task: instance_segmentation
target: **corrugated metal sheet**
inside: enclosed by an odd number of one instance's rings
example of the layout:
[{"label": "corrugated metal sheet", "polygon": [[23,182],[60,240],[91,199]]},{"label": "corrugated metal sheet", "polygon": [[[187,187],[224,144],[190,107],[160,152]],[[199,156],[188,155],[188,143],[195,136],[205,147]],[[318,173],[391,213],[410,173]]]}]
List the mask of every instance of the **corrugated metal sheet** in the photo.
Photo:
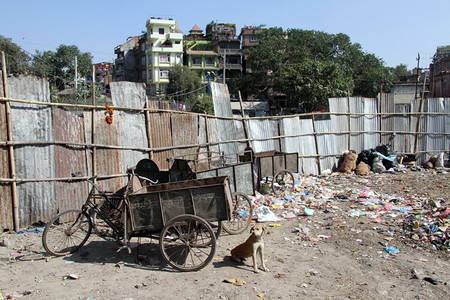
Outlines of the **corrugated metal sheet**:
[{"label": "corrugated metal sheet", "polygon": [[[221,117],[232,117],[232,111],[230,101],[230,97],[227,85],[213,82],[211,85],[211,89],[214,107],[215,115]],[[231,141],[236,140],[236,129],[234,126],[234,121],[231,119],[222,119],[218,118],[216,122],[220,129],[222,130],[218,131],[220,141]],[[222,152],[228,157],[228,154],[230,154],[238,152],[238,145],[234,142],[227,143],[221,143],[219,147]]]},{"label": "corrugated metal sheet", "polygon": [[[172,137],[174,146],[183,145],[198,144],[198,117],[194,115],[180,114],[175,114],[171,116],[172,124]],[[174,149],[174,156],[178,157],[179,156],[188,155],[198,153],[199,149],[195,145],[195,147],[179,149]]]},{"label": "corrugated metal sheet", "polygon": [[[56,178],[65,178],[70,177],[74,174],[79,174],[82,176],[89,176],[86,162],[90,154],[85,147],[79,146],[69,146],[55,145],[55,174]],[[55,141],[63,141],[75,143],[85,143],[84,130],[84,119],[76,113],[58,108],[53,108],[53,124]],[[88,194],[88,190],[87,183],[82,181],[66,182],[57,181],[55,184],[55,198],[57,202],[57,210],[61,212],[68,209],[76,208],[80,208]],[[55,210],[52,215],[56,214]]]},{"label": "corrugated metal sheet", "polygon": [[[171,119],[171,113],[166,113],[150,112],[150,128],[152,143],[152,148],[158,148],[171,147],[173,146],[172,142]],[[166,169],[170,168],[169,163],[166,159],[174,156],[173,149],[166,150],[162,150],[154,151],[153,155],[153,159],[160,169]]]},{"label": "corrugated metal sheet", "polygon": [[[51,108],[39,105],[16,103],[11,103],[11,116],[13,139],[15,141],[54,141],[52,126]],[[56,209],[55,190],[53,182],[26,182],[28,183],[17,183],[17,192],[19,211],[19,219],[20,227],[25,227],[39,221],[48,219]],[[54,145],[47,145],[45,146],[31,146],[17,147],[14,149],[16,172],[16,178],[29,179],[54,177],[55,173],[54,156]],[[8,83],[9,97],[19,99],[35,100],[45,102],[49,102],[50,92],[48,82],[44,80],[33,77],[21,77],[8,77]]]},{"label": "corrugated metal sheet", "polygon": [[259,140],[252,141],[251,145],[255,153],[256,152],[263,152],[273,150],[280,151],[280,144],[278,139],[271,139],[271,137],[279,136],[278,123],[278,119],[252,119],[254,120],[249,120],[248,124],[249,132],[251,139],[261,139]]},{"label": "corrugated metal sheet", "polygon": [[[444,151],[448,151],[450,148],[450,136],[442,136],[432,133],[450,132],[450,116],[436,115],[427,115],[423,117],[424,129],[428,133],[424,138],[425,145],[424,150],[428,151],[422,159],[426,159],[432,156],[436,155],[440,152]],[[433,113],[450,113],[449,99],[438,98],[436,99],[427,99],[424,104],[424,112]]]},{"label": "corrugated metal sheet", "polygon": [[[297,152],[300,156],[298,160],[298,168],[300,173],[307,174],[311,173],[316,174],[318,173],[317,161],[317,157],[300,157],[303,155],[313,155],[317,153],[316,150],[313,131],[312,119],[300,119],[296,116],[291,118],[284,118],[280,120],[280,125],[281,135],[285,136],[296,135],[301,135],[296,137],[286,137],[281,140],[281,151],[283,152],[290,153]],[[310,135],[303,135],[308,134]]]},{"label": "corrugated metal sheet", "polygon": [[[329,100],[330,114],[331,112],[330,119],[332,123],[333,132],[349,132],[349,115],[333,114],[334,113],[348,113],[349,111],[347,98],[331,98]],[[343,134],[335,133],[334,136],[335,141],[336,153],[342,153],[349,148],[349,133],[341,133]]]},{"label": "corrugated metal sheet", "polygon": [[[350,136],[350,150],[355,150],[357,153],[364,150],[364,133],[352,133]],[[358,113],[359,114],[364,113],[364,98],[358,97],[349,97],[350,109],[350,113]],[[350,131],[355,132],[359,132],[363,131],[364,125],[364,116],[360,115],[356,115],[352,114],[350,117]]]},{"label": "corrugated metal sheet", "polygon": [[[337,154],[336,149],[336,144],[335,139],[333,134],[317,134],[317,146],[319,155],[321,155],[320,160],[320,172],[324,172],[322,171],[332,169],[337,166],[337,159],[335,155]],[[334,130],[332,122],[329,120],[324,120],[322,121],[315,121],[314,124],[317,133],[322,133],[333,132]]]},{"label": "corrugated metal sheet", "polygon": [[[95,129],[95,139],[94,144],[106,145],[111,146],[116,146],[120,145],[120,119],[115,113],[112,125],[105,122],[105,116],[104,111],[96,111],[94,115]],[[95,175],[100,175],[123,174],[122,171],[123,162],[122,157],[122,151],[117,149],[103,148],[99,147],[96,151],[96,170]],[[115,191],[123,187],[125,183],[123,178],[120,177],[107,180],[101,181],[101,188]],[[88,111],[84,112],[85,126],[85,138],[88,143],[92,143],[92,112]],[[91,160],[88,160],[88,174],[90,175],[94,173],[92,167]]]},{"label": "corrugated metal sheet", "polygon": [[364,124],[363,131],[365,131],[364,136],[364,141],[363,148],[360,150],[371,149],[375,147],[379,144],[380,139],[379,130],[379,125],[378,118],[376,114],[378,111],[378,103],[377,99],[364,98],[364,113],[363,120]]},{"label": "corrugated metal sheet", "polygon": [[[120,119],[119,127],[120,133],[120,145],[127,147],[133,147],[148,148],[148,142],[145,113],[142,111],[137,111],[121,110],[115,112],[114,117]],[[111,88],[112,102],[113,107],[116,106],[132,108],[145,108],[147,98],[145,88],[145,84],[122,81],[118,82],[113,82],[110,84]],[[128,168],[136,165],[138,161],[144,158],[149,158],[149,153],[144,151],[132,150],[121,150],[122,163],[121,168],[121,173],[125,173]]]}]

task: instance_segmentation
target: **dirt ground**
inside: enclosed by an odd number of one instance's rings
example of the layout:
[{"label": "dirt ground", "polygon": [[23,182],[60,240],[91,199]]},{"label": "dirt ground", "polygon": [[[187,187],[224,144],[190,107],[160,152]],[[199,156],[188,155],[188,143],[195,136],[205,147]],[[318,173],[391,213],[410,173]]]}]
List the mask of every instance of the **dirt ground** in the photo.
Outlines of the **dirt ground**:
[{"label": "dirt ground", "polygon": [[[33,299],[284,299],[450,299],[450,275],[448,234],[446,216],[450,198],[450,174],[448,170],[406,170],[402,172],[375,174],[364,176],[336,173],[326,176],[303,176],[299,178],[299,190],[290,198],[278,199],[267,195],[255,198],[255,205],[271,205],[272,212],[281,219],[262,223],[269,229],[265,239],[266,264],[270,271],[253,273],[251,258],[240,265],[229,259],[230,249],[247,239],[248,232],[237,235],[221,234],[213,261],[199,272],[179,272],[164,263],[159,252],[157,241],[147,239],[133,240],[132,255],[124,250],[117,252],[118,245],[93,234],[84,247],[72,255],[57,258],[48,256],[42,247],[41,232],[5,233],[0,234],[0,299],[16,298]],[[242,281],[242,286],[224,281],[232,278]],[[306,216],[303,207],[311,209],[313,215]],[[78,279],[67,279],[70,274],[78,275]]]}]

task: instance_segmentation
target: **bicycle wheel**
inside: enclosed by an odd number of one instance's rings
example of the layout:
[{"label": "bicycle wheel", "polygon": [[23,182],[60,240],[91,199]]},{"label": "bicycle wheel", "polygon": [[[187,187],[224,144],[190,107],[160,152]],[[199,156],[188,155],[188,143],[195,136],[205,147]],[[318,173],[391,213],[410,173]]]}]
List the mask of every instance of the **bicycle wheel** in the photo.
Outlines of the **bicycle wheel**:
[{"label": "bicycle wheel", "polygon": [[62,256],[76,251],[83,246],[90,236],[92,229],[92,223],[90,218],[87,213],[81,210],[74,209],[65,211],[57,215],[48,222],[44,230],[42,238],[43,246],[48,253],[57,256]]},{"label": "bicycle wheel", "polygon": [[286,170],[282,170],[282,171],[277,172],[273,178],[272,185],[272,190],[275,194],[280,195],[281,193],[290,194],[293,192],[295,184],[294,177],[290,172]]},{"label": "bicycle wheel", "polygon": [[159,244],[162,256],[167,263],[176,269],[182,271],[197,271],[205,267],[212,259],[215,253],[216,247],[216,239],[215,234],[210,225],[203,219],[194,215],[179,215],[168,222],[161,232]]},{"label": "bicycle wheel", "polygon": [[251,222],[252,215],[253,213],[253,209],[251,201],[247,196],[238,192],[232,194],[233,199],[232,200],[233,205],[232,214],[230,220],[222,222],[222,226],[225,231],[230,234],[238,234],[244,232],[248,227]]}]

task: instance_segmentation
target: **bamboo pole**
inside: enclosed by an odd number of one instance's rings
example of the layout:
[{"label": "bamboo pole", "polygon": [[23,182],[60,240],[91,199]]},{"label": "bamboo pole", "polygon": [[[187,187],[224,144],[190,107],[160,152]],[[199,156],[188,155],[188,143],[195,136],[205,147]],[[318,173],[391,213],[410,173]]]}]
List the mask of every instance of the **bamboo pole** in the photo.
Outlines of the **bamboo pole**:
[{"label": "bamboo pole", "polygon": [[[95,65],[92,66],[93,72],[93,77],[92,98],[92,103],[94,108],[92,108],[91,121],[91,143],[95,145],[95,108],[96,104],[95,93]],[[96,164],[97,148],[94,146],[92,149],[91,164],[92,162],[92,173],[91,175],[95,176],[97,172],[96,169]],[[94,179],[94,183],[95,181],[97,179]]]},{"label": "bamboo pole", "polygon": [[318,143],[317,137],[317,133],[315,125],[315,118],[313,114],[312,121],[313,131],[314,137],[314,141],[316,150],[317,160],[318,170],[319,176],[321,173],[321,168],[320,157]]},{"label": "bamboo pole", "polygon": [[419,134],[421,122],[423,106],[425,89],[426,81],[426,75],[425,73],[423,84],[423,86],[421,98],[419,106],[419,113],[417,122],[415,139],[414,146],[414,151],[416,154],[418,146]]},{"label": "bamboo pole", "polygon": [[145,110],[146,126],[146,130],[148,141],[148,148],[152,149],[149,152],[149,157],[152,161],[154,158],[154,152],[152,148],[153,146],[151,131],[151,127],[150,116],[149,110],[147,110],[149,107],[149,101],[147,97],[146,96],[146,101],[145,106],[147,109]]},{"label": "bamboo pole", "polygon": [[[16,183],[14,180],[11,184],[11,191],[13,211],[13,224],[15,232],[19,231],[19,218],[18,207],[17,188]],[[6,101],[5,105],[5,109],[7,132],[7,141],[12,143],[13,139],[12,132],[12,127],[10,113],[10,103]],[[10,175],[11,179],[16,180],[15,169],[15,164],[14,149],[13,145],[8,146],[9,161]],[[8,89],[6,71],[5,53],[1,51],[2,66],[3,88],[5,98],[8,98]]]},{"label": "bamboo pole", "polygon": [[245,137],[247,140],[247,147],[251,147],[250,146],[249,134],[246,120],[245,115],[244,109],[243,108],[243,104],[242,100],[241,93],[239,90],[238,93],[240,104],[241,113],[243,125]]}]

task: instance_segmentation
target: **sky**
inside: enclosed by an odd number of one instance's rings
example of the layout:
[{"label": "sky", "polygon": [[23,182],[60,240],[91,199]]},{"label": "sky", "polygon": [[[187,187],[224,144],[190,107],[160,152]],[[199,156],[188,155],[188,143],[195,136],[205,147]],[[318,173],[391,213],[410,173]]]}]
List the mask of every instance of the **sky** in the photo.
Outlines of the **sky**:
[{"label": "sky", "polygon": [[174,18],[184,35],[197,24],[205,32],[206,25],[212,21],[219,23],[235,23],[238,34],[243,26],[257,26],[264,24],[268,27],[280,27],[285,30],[290,29],[316,30],[332,34],[343,33],[349,36],[352,43],[359,43],[364,52],[373,54],[384,61],[385,65],[389,67],[405,64],[411,70],[418,65],[427,69],[438,46],[450,45],[450,0],[306,0],[247,1],[243,0],[211,1],[190,0],[154,1],[135,0],[127,1],[81,0],[75,1],[53,0],[0,0],[0,8],[2,19],[0,26],[0,35],[10,39],[27,52],[34,54],[35,50],[44,51],[55,51],[61,45],[75,45],[83,52],[92,53],[94,63],[115,61],[114,48],[125,42],[128,37],[141,35],[146,29],[146,21],[152,17]]}]

